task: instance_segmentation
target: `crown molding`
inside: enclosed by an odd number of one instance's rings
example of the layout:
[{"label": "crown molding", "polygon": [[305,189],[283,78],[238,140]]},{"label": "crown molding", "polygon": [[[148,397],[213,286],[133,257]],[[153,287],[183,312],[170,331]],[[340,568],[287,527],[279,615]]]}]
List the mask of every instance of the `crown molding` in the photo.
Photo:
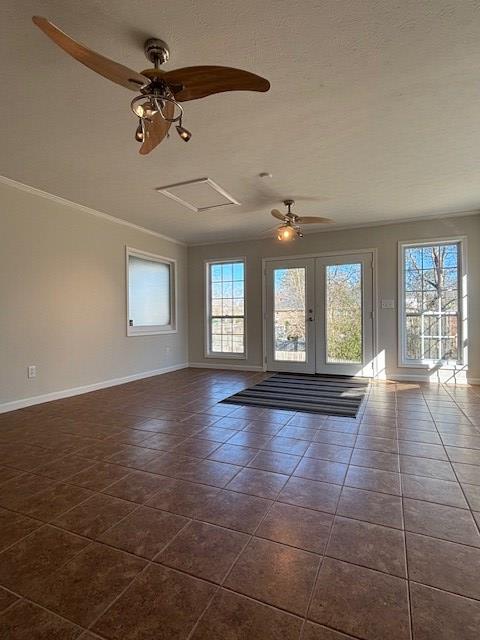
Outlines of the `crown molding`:
[{"label": "crown molding", "polygon": [[[142,226],[69,200],[7,177],[0,174],[0,182],[13,188],[45,198],[57,203],[73,208],[84,213],[98,217],[113,223],[120,224],[181,246],[194,247],[266,240],[274,238],[270,235],[266,235],[264,231],[259,235],[237,238],[210,240],[198,242],[184,242]],[[305,236],[321,233],[334,233],[338,231],[361,228],[387,226],[433,220],[480,215],[480,210],[472,210],[468,211],[446,212],[392,220],[382,220],[370,222],[335,225],[313,230],[304,229]]]},{"label": "crown molding", "polygon": [[[302,232],[307,236],[322,233],[333,233],[351,229],[399,225],[424,221],[473,216],[480,215],[480,209],[475,210],[452,212],[447,212],[436,214],[428,214],[420,216],[391,220],[383,220],[370,222],[333,225],[326,225],[325,227],[311,230],[303,228]],[[274,239],[273,230],[270,230],[269,236],[264,232],[258,235],[234,239],[222,239],[210,241],[192,242],[187,243],[187,246],[194,247],[256,241],[261,241]]]},{"label": "crown molding", "polygon": [[20,182],[2,175],[0,175],[0,183],[37,196],[48,199],[54,202],[103,219],[110,222],[126,226],[136,230],[159,238],[178,245],[187,246],[186,243],[144,227],[111,215],[77,203],[67,199]]}]

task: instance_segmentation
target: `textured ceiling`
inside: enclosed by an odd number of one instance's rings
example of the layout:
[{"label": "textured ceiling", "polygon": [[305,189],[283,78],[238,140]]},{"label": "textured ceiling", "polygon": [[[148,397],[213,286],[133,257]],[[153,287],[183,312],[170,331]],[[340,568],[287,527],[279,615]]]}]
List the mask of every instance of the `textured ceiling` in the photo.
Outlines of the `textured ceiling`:
[{"label": "textured ceiling", "polygon": [[[176,238],[191,243],[262,236],[275,224],[268,211],[286,197],[295,197],[298,213],[326,215],[341,225],[398,220],[480,208],[480,3],[466,0],[302,0],[209,0],[162,2],[156,0],[2,1],[0,11],[0,55],[4,96],[1,105],[1,174],[16,180]],[[187,145],[174,135],[149,156],[141,157],[133,137],[136,124],[128,105],[134,94],[96,75],[59,50],[30,22],[33,14],[45,15],[75,38],[106,55],[139,71],[149,66],[143,55],[143,41],[150,36],[165,38],[172,50],[167,69],[198,64],[221,64],[242,67],[269,78],[272,87],[269,93],[228,93],[185,104],[185,125],[195,134]],[[243,204],[197,215],[154,192],[156,186],[209,176]],[[273,179],[261,180],[257,175],[264,170],[273,173]]]}]

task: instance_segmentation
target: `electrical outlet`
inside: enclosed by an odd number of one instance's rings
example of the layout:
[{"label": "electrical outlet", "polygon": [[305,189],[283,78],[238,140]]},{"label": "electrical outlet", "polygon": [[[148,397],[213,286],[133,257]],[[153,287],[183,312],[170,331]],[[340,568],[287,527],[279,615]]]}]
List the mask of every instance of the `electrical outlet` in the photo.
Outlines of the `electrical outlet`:
[{"label": "electrical outlet", "polygon": [[29,379],[34,378],[36,377],[36,373],[37,373],[35,365],[30,365],[28,366],[27,375]]},{"label": "electrical outlet", "polygon": [[168,344],[165,348],[165,353],[168,354],[171,352],[171,348]]}]

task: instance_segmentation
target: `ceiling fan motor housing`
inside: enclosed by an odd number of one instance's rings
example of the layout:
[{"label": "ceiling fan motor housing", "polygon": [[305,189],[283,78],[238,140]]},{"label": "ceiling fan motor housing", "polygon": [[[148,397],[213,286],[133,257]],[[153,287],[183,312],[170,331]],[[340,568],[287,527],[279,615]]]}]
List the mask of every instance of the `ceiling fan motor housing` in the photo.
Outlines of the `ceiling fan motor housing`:
[{"label": "ceiling fan motor housing", "polygon": [[150,38],[145,41],[144,45],[144,49],[145,55],[149,61],[153,63],[156,66],[161,65],[165,63],[169,60],[170,55],[170,51],[168,46],[163,40],[155,38]]}]

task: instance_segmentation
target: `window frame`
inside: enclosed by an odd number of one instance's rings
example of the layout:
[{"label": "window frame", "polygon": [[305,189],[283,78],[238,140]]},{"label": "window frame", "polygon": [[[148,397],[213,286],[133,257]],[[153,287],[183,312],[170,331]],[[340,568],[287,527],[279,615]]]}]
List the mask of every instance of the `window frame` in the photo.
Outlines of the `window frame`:
[{"label": "window frame", "polygon": [[[204,318],[205,322],[204,337],[204,358],[210,358],[247,360],[247,297],[246,293],[247,289],[247,264],[245,256],[233,258],[209,259],[204,261],[205,269],[205,311]],[[211,288],[210,269],[211,265],[222,264],[234,264],[237,263],[242,263],[244,268],[243,270],[244,276],[244,312],[243,316],[244,320],[244,353],[222,352],[212,352],[211,347],[211,322],[212,318],[211,309]]]},{"label": "window frame", "polygon": [[[467,306],[468,302],[467,285],[467,240],[465,236],[450,236],[426,240],[398,241],[398,294],[397,298],[398,318],[398,366],[408,368],[433,369],[456,369],[460,366],[467,367],[468,363],[468,349]],[[407,358],[406,330],[405,289],[405,263],[404,259],[405,249],[416,247],[424,247],[457,243],[458,250],[458,358],[442,360],[438,359],[422,359],[414,360]]]},{"label": "window frame", "polygon": [[[177,333],[177,261],[174,259],[126,246],[125,251],[126,291],[126,336],[131,337],[150,335],[167,334]],[[130,291],[129,258],[130,256],[139,258],[168,265],[170,268],[170,319],[171,321],[169,325],[130,326]]]}]

